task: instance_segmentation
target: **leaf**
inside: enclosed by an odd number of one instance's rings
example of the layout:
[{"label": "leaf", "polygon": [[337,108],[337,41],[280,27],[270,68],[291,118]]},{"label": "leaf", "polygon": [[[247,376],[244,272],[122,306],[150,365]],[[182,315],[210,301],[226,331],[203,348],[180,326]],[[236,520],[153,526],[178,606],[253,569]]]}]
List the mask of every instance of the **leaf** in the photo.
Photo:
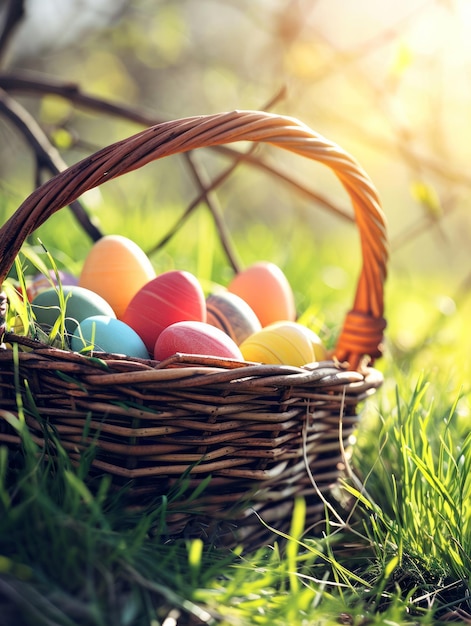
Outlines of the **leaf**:
[{"label": "leaf", "polygon": [[440,199],[436,190],[433,186],[423,181],[414,181],[411,185],[411,194],[414,199],[419,202],[429,215],[431,217],[435,219],[442,217],[443,211]]},{"label": "leaf", "polygon": [[412,65],[413,59],[413,54],[410,46],[404,41],[400,41],[396,49],[394,57],[391,66],[390,74],[396,79],[402,77],[406,70]]},{"label": "leaf", "polygon": [[384,576],[387,581],[399,564],[400,560],[399,555],[396,555],[388,561],[389,562],[385,564],[384,569]]}]

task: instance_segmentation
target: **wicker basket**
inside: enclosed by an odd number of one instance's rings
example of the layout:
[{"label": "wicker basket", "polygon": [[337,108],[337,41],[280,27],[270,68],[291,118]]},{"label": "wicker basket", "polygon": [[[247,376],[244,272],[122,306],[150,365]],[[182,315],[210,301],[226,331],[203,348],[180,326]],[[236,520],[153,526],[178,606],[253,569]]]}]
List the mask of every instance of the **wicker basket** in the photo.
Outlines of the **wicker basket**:
[{"label": "wicker basket", "polygon": [[[363,264],[352,311],[348,312],[332,360],[303,367],[273,366],[178,354],[164,362],[138,360],[116,355],[102,355],[96,359],[5,333],[6,349],[0,350],[0,413],[17,411],[16,394],[20,386],[28,427],[38,445],[46,446],[48,427],[53,429],[74,462],[92,445],[95,451],[90,471],[90,480],[105,473],[112,476],[115,487],[126,486],[131,505],[173,493],[179,496],[169,499],[167,522],[168,535],[197,535],[230,545],[240,541],[255,545],[267,537],[259,518],[286,532],[295,496],[305,496],[308,527],[323,517],[324,503],[339,475],[343,451],[359,419],[358,405],[382,384],[382,375],[371,366],[380,355],[383,330],[383,292],[387,255],[385,223],[376,191],[366,174],[351,156],[295,119],[263,112],[239,111],[177,120],[156,125],[103,149],[77,163],[36,189],[0,230],[0,284],[5,279],[26,237],[53,214],[88,190],[157,159],[180,152],[239,141],[266,142],[327,165],[336,174],[351,199],[360,236]],[[0,442],[18,450],[21,442],[5,419],[0,419]],[[371,359],[366,368],[365,354]]]}]

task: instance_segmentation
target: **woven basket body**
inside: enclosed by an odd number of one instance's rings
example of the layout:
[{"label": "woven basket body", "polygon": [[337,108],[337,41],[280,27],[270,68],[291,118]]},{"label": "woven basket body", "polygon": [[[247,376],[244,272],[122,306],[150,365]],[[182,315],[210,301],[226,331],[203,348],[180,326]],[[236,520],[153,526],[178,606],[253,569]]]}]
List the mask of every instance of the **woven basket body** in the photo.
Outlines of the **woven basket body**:
[{"label": "woven basket body", "polygon": [[[114,486],[127,489],[130,505],[137,506],[168,495],[168,535],[198,535],[229,544],[240,541],[255,545],[266,537],[260,518],[275,528],[286,531],[296,495],[306,499],[308,527],[323,517],[324,502],[339,474],[345,448],[358,422],[358,405],[382,384],[382,376],[375,368],[362,366],[363,357],[378,358],[385,323],[383,317],[383,284],[386,273],[386,245],[385,222],[375,190],[367,175],[352,157],[295,119],[259,112],[243,111],[184,119],[157,125],[102,150],[72,166],[34,191],[0,231],[0,283],[4,280],[25,238],[53,213],[79,197],[85,191],[158,158],[185,151],[243,140],[270,143],[327,165],[336,174],[351,198],[359,231],[363,262],[353,307],[347,314],[332,361],[297,367],[265,365],[179,354],[162,363],[100,353],[96,358],[58,349],[6,332],[4,339],[7,348],[0,350],[0,417],[17,412],[17,393],[22,395],[27,425],[37,443],[51,454],[55,452],[48,435],[52,429],[74,462],[93,449],[89,480],[106,473],[112,476]],[[0,419],[0,442],[19,450],[21,440],[5,419]]]}]

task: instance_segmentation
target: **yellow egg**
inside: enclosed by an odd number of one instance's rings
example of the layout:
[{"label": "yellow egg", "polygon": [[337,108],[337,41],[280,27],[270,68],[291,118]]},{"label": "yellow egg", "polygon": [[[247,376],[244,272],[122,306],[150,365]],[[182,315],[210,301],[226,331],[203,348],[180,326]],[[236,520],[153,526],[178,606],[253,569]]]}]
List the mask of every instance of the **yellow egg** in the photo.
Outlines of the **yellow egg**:
[{"label": "yellow egg", "polygon": [[301,366],[316,360],[312,341],[307,328],[295,322],[289,321],[279,321],[263,328],[246,339],[239,347],[245,360],[268,364]]},{"label": "yellow egg", "polygon": [[127,306],[133,297],[146,283],[155,278],[156,274],[150,260],[142,249],[134,242],[126,237],[119,235],[105,235],[94,244],[86,258],[79,279],[79,285],[97,293],[109,303],[115,313],[117,318],[121,318]]},{"label": "yellow egg", "polygon": [[311,344],[313,350],[314,356],[314,361],[322,361],[328,359],[327,350],[319,336],[311,329],[301,324],[297,324],[297,325],[301,331],[305,332],[306,335]]}]

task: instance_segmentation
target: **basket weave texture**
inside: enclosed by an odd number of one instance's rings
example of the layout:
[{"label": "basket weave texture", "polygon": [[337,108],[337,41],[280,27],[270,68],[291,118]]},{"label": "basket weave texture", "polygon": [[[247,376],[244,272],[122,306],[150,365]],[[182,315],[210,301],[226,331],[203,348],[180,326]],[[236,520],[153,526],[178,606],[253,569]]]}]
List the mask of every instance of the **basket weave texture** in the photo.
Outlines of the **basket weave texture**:
[{"label": "basket weave texture", "polygon": [[[383,330],[383,286],[386,275],[387,251],[386,227],[378,196],[367,174],[350,155],[294,118],[256,111],[235,111],[172,121],[156,125],[99,151],[65,170],[34,191],[0,229],[0,284],[5,279],[25,239],[58,210],[80,197],[84,192],[157,159],[177,153],[239,141],[266,142],[324,164],[334,172],[349,195],[359,232],[363,263],[352,308],[347,314],[331,361],[298,367],[268,365],[178,354],[162,363],[102,353],[96,358],[48,346],[8,332],[3,337],[7,347],[0,352],[0,442],[18,450],[21,441],[4,418],[7,412],[17,413],[17,392],[22,393],[27,425],[37,443],[51,452],[47,432],[52,428],[74,462],[87,450],[95,449],[89,477],[110,474],[117,487],[126,486],[131,503],[137,504],[175,492],[180,496],[169,500],[168,535],[193,534],[215,538],[229,544],[240,541],[255,544],[264,537],[264,528],[254,510],[267,523],[286,531],[295,496],[306,497],[308,526],[322,518],[324,500],[337,480],[344,451],[359,419],[358,405],[382,384],[382,375],[372,366],[381,353]],[[184,475],[186,490],[177,490]],[[365,354],[370,358],[370,366],[364,366]]]}]

